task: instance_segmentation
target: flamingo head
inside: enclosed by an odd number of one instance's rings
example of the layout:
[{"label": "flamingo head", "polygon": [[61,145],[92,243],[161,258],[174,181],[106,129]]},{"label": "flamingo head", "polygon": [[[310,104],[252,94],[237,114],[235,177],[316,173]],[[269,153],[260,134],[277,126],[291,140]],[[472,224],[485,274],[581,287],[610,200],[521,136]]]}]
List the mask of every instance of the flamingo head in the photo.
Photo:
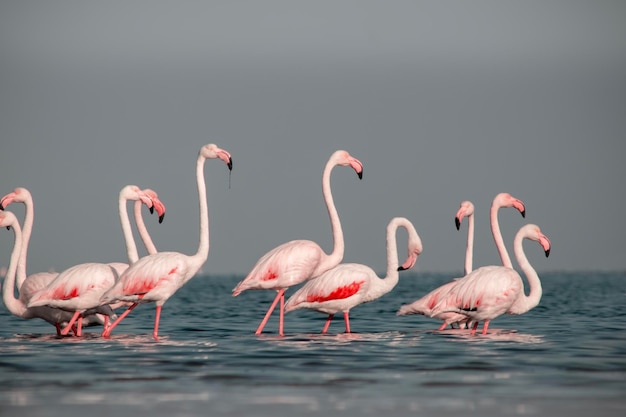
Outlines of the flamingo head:
[{"label": "flamingo head", "polygon": [[4,210],[7,206],[14,202],[20,203],[24,203],[28,199],[32,198],[30,192],[26,188],[20,187],[16,187],[14,191],[6,195],[0,199],[0,210]]},{"label": "flamingo head", "polygon": [[469,201],[463,201],[461,204],[459,209],[456,214],[455,218],[455,222],[457,230],[461,229],[460,228],[461,223],[464,217],[468,217],[473,215],[474,213],[474,204]]},{"label": "flamingo head", "polygon": [[524,234],[528,239],[539,242],[543,249],[546,257],[550,256],[551,247],[551,243],[547,236],[543,234],[538,226],[533,224],[529,224],[524,227]]},{"label": "flamingo head", "polygon": [[9,230],[17,224],[17,219],[13,213],[9,211],[3,211],[1,212],[0,213],[0,227],[6,227],[8,231]]},{"label": "flamingo head", "polygon": [[228,169],[232,171],[233,164],[232,159],[230,153],[214,144],[208,144],[203,146],[200,151],[200,155],[208,159],[212,159],[219,158],[227,164]]},{"label": "flamingo head", "polygon": [[350,155],[347,151],[343,150],[338,150],[332,155],[331,160],[335,165],[348,166],[352,167],[355,171],[360,179],[362,179],[363,173],[363,164],[356,158]]},{"label": "flamingo head", "polygon": [[151,215],[154,211],[156,209],[158,215],[159,223],[162,223],[166,210],[165,206],[159,199],[157,194],[154,190],[147,188],[142,191],[147,195],[150,200],[150,205],[149,207]]},{"label": "flamingo head", "polygon": [[398,271],[401,271],[411,269],[416,263],[419,256],[423,250],[423,246],[421,240],[419,236],[413,227],[409,228],[407,226],[407,230],[409,234],[408,250],[408,254],[407,258],[404,263],[397,268]]},{"label": "flamingo head", "polygon": [[508,193],[500,193],[494,198],[493,202],[492,207],[505,207],[503,208],[513,207],[519,211],[524,219],[526,212],[524,203],[520,200],[514,197]]}]

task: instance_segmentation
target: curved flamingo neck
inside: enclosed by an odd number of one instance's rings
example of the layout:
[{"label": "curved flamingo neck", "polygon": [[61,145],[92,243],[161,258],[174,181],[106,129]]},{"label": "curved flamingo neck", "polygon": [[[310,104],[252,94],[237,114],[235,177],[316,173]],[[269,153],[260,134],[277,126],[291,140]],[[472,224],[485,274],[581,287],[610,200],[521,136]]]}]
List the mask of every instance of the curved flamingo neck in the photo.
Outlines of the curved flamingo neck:
[{"label": "curved flamingo neck", "polygon": [[15,235],[14,247],[11,254],[10,261],[6,276],[3,284],[2,291],[3,300],[6,307],[12,314],[19,317],[28,318],[28,309],[22,301],[15,297],[15,283],[17,270],[22,268],[21,254],[24,242],[23,233],[21,227],[15,221],[12,225]]},{"label": "curved flamingo neck", "polygon": [[494,202],[491,207],[490,214],[490,218],[492,234],[498,251],[502,262],[503,266],[507,267],[512,268],[512,262],[510,258],[503,240],[500,229],[498,219],[498,211],[501,206]]},{"label": "curved flamingo neck", "polygon": [[135,221],[138,231],[143,243],[147,250],[148,254],[154,254],[158,252],[155,246],[145,225],[142,214],[142,207],[143,203],[139,200],[134,202],[134,213]]},{"label": "curved flamingo neck", "polygon": [[119,202],[119,215],[125,242],[126,246],[128,259],[130,264],[135,263],[139,258],[137,249],[130,223],[127,210],[127,203],[128,199],[126,198],[120,192]]},{"label": "curved flamingo neck", "polygon": [[209,217],[207,199],[206,185],[204,177],[204,166],[206,159],[200,152],[197,161],[196,170],[197,186],[199,201],[200,223],[200,231],[199,246],[197,251],[193,258],[201,265],[205,262],[208,257],[209,251]]},{"label": "curved flamingo neck", "polygon": [[22,241],[17,274],[17,287],[19,291],[27,277],[26,267],[28,247],[32,231],[34,220],[34,203],[31,194],[24,200],[25,212],[23,227],[21,231]]},{"label": "curved flamingo neck", "polygon": [[319,274],[339,264],[343,258],[344,252],[344,240],[342,228],[338,213],[332,195],[330,180],[332,170],[338,164],[331,158],[327,163],[324,169],[322,179],[322,190],[331,224],[334,246],[332,251],[318,267]]},{"label": "curved flamingo neck", "polygon": [[535,270],[531,265],[526,256],[523,247],[523,239],[529,236],[521,230],[515,235],[514,246],[514,251],[516,259],[521,269],[525,275],[529,285],[529,294],[527,297],[523,292],[518,298],[508,312],[512,314],[522,314],[537,306],[539,303],[542,296],[542,286],[539,277]]},{"label": "curved flamingo neck", "polygon": [[473,268],[473,253],[474,231],[474,215],[472,214],[468,216],[468,229],[466,250],[465,263],[465,275],[469,274]]}]

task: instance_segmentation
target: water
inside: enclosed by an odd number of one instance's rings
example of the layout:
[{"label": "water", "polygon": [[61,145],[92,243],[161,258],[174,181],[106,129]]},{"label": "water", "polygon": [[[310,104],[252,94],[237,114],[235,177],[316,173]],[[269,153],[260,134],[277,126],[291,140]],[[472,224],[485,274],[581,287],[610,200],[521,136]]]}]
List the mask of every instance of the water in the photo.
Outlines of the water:
[{"label": "water", "polygon": [[433,332],[439,324],[421,316],[394,316],[400,305],[413,300],[453,276],[444,274],[415,274],[404,272],[395,291],[376,301],[351,310],[352,335],[344,334],[343,320],[336,316],[328,335],[319,334],[326,318],[320,313],[299,310],[286,315],[285,337],[277,337],[277,317],[272,318],[259,338],[253,334],[275,293],[264,291],[248,291],[234,299],[229,293],[241,276],[197,276],[164,305],[158,342],[151,339],[154,305],[141,305],[116,328],[111,339],[101,340],[97,328],[87,328],[84,338],[57,338],[52,327],[41,321],[17,319],[0,307],[0,416],[134,416],[149,412],[151,417],[189,416],[372,415],[499,416],[520,415],[543,416],[626,416],[626,273],[541,273],[544,291],[540,305],[525,315],[500,317],[492,322],[493,334],[470,337],[464,332]]}]

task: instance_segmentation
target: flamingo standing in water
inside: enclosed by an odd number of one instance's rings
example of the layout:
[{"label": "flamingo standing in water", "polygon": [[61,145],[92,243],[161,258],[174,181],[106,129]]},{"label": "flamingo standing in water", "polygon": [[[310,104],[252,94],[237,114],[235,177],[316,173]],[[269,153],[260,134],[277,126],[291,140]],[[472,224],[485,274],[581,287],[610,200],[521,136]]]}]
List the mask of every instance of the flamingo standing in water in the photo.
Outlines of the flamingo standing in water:
[{"label": "flamingo standing in water", "polygon": [[[441,313],[435,316],[431,315],[433,307],[444,297],[460,278],[456,278],[430,292],[421,298],[410,304],[402,306],[397,315],[420,314],[444,321],[438,330],[444,330],[449,324],[452,328],[455,322],[461,327],[466,327],[468,320],[468,316],[450,311]],[[500,208],[515,207],[525,218],[525,206],[523,202],[508,193],[499,193],[493,199],[490,211],[490,222],[492,234],[503,265],[510,268],[512,264],[502,237],[498,220],[498,212]],[[458,230],[464,217],[468,217],[468,232],[465,263],[465,277],[472,271],[474,228],[474,205],[468,201],[463,201],[455,217],[455,223]]]},{"label": "flamingo standing in water", "polygon": [[[34,220],[34,206],[32,196],[28,189],[21,187],[16,187],[13,192],[9,193],[0,199],[0,211],[4,209],[13,203],[22,203],[25,207],[24,225],[22,231],[22,242],[19,261],[17,267],[17,286],[19,298],[15,297],[13,285],[9,285],[7,280],[3,288],[3,298],[8,310],[14,315],[25,319],[40,318],[54,325],[59,336],[61,332],[61,326],[66,324],[72,319],[72,313],[64,310],[47,306],[27,307],[32,294],[46,287],[59,273],[42,272],[26,276],[27,253]],[[140,235],[149,252],[156,249],[146,229],[141,216],[141,201],[135,201],[135,216]],[[165,208],[154,191],[147,189],[146,192],[151,199],[146,201],[151,212],[156,208],[159,215],[159,223],[163,219]],[[98,315],[88,315],[83,322],[84,326],[102,324],[104,319]],[[114,264],[119,268],[126,268],[128,264]]]},{"label": "flamingo standing in water", "polygon": [[280,299],[279,334],[283,337],[284,293],[286,289],[318,276],[339,264],[343,258],[344,250],[344,240],[340,220],[332,196],[330,184],[331,171],[336,165],[352,167],[362,180],[363,164],[344,150],[338,150],[331,155],[323,171],[322,180],[322,191],[331,222],[334,244],[333,251],[327,255],[318,244],[309,240],[296,240],[285,243],[273,249],[260,258],[246,277],[233,290],[233,296],[237,296],[242,292],[248,290],[273,289],[277,291],[277,295],[255,333],[257,336],[261,333],[276,305]]},{"label": "flamingo standing in water", "polygon": [[[84,263],[72,267],[60,273],[47,285],[30,296],[27,306],[31,308],[43,306],[53,307],[73,312],[72,316],[65,328],[61,331],[61,335],[67,335],[77,321],[76,336],[81,336],[84,317],[97,313],[106,315],[104,322],[106,328],[108,321],[108,317],[115,316],[110,305],[101,305],[100,298],[104,292],[112,287],[119,276],[118,270],[122,270],[128,267],[128,264],[118,263],[105,264],[99,263]],[[164,215],[164,207],[161,203],[155,204],[151,196],[133,185],[128,185],[121,190],[119,196],[119,213],[130,263],[135,261],[138,255],[126,209],[126,201],[131,200],[141,201],[148,206],[158,208],[160,222]]]},{"label": "flamingo standing in water", "polygon": [[486,334],[491,320],[505,313],[519,315],[524,313],[538,305],[542,295],[541,283],[537,274],[526,257],[522,244],[524,239],[536,241],[541,245],[547,258],[550,254],[551,244],[549,240],[541,231],[539,227],[533,224],[529,224],[521,227],[514,239],[514,250],[516,258],[529,283],[530,291],[527,297],[524,292],[524,285],[520,274],[512,268],[504,266],[487,266],[476,269],[462,279],[458,280],[445,297],[436,304],[431,312],[432,316],[449,311],[467,315],[474,323],[470,334],[475,334],[479,322],[484,321],[482,335]]},{"label": "flamingo standing in water", "polygon": [[[285,306],[286,312],[304,308],[313,310],[328,314],[328,318],[322,331],[325,335],[335,314],[343,311],[346,333],[350,333],[349,313],[350,309],[360,304],[373,301],[390,292],[397,285],[399,278],[399,271],[409,269],[414,266],[419,255],[423,250],[422,243],[413,225],[407,218],[397,217],[391,220],[387,227],[387,276],[383,279],[379,278],[371,268],[365,265],[352,263],[340,264],[308,282],[293,294],[288,300]],[[396,232],[399,227],[404,227],[408,233],[408,256],[403,265],[399,266],[397,250]]]},{"label": "flamingo standing in water", "polygon": [[132,302],[131,306],[123,313],[108,327],[103,330],[102,337],[109,337],[112,330],[140,303],[156,302],[156,311],[153,335],[154,339],[158,339],[158,330],[162,306],[172,295],[195,275],[205,262],[208,257],[209,249],[209,222],[206,187],[204,177],[204,166],[207,159],[220,159],[227,164],[228,169],[232,171],[232,159],[230,154],[214,144],[207,144],[200,149],[197,160],[196,173],[200,212],[200,237],[198,251],[191,256],[176,252],[161,252],[143,257],[129,267],[120,277],[117,283],[100,298],[100,304],[107,304],[118,301]]}]

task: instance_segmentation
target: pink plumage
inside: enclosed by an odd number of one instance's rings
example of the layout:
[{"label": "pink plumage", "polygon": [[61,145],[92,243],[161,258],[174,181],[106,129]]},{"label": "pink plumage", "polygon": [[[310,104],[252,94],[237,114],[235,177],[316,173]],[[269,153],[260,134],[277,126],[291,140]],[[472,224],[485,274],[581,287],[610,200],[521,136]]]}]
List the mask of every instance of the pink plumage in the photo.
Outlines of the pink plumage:
[{"label": "pink plumage", "polygon": [[[414,265],[423,249],[421,241],[414,227],[408,219],[396,216],[387,226],[387,276],[383,279],[379,278],[373,269],[365,265],[352,263],[340,264],[308,282],[299,289],[290,297],[285,306],[286,312],[304,308],[321,312],[330,315],[321,333],[326,333],[334,315],[339,312],[343,312],[346,329],[346,333],[350,333],[349,312],[352,308],[363,303],[374,301],[393,289],[398,282],[399,276],[398,271],[408,269]],[[399,227],[403,227],[407,230],[409,238],[407,259],[402,266],[398,266],[396,231]]]},{"label": "pink plumage", "polygon": [[244,291],[251,290],[273,289],[277,291],[277,295],[255,333],[257,335],[261,333],[277,303],[280,301],[279,334],[283,336],[284,294],[285,289],[304,282],[323,273],[341,262],[344,251],[344,239],[338,214],[332,198],[330,183],[331,170],[338,165],[352,167],[357,173],[360,179],[362,178],[363,166],[359,160],[351,156],[347,151],[339,150],[331,155],[324,169],[322,177],[322,189],[330,219],[333,233],[334,247],[332,253],[327,255],[317,243],[307,240],[296,240],[285,243],[275,248],[260,258],[247,276],[233,289],[233,296],[237,296]]}]

